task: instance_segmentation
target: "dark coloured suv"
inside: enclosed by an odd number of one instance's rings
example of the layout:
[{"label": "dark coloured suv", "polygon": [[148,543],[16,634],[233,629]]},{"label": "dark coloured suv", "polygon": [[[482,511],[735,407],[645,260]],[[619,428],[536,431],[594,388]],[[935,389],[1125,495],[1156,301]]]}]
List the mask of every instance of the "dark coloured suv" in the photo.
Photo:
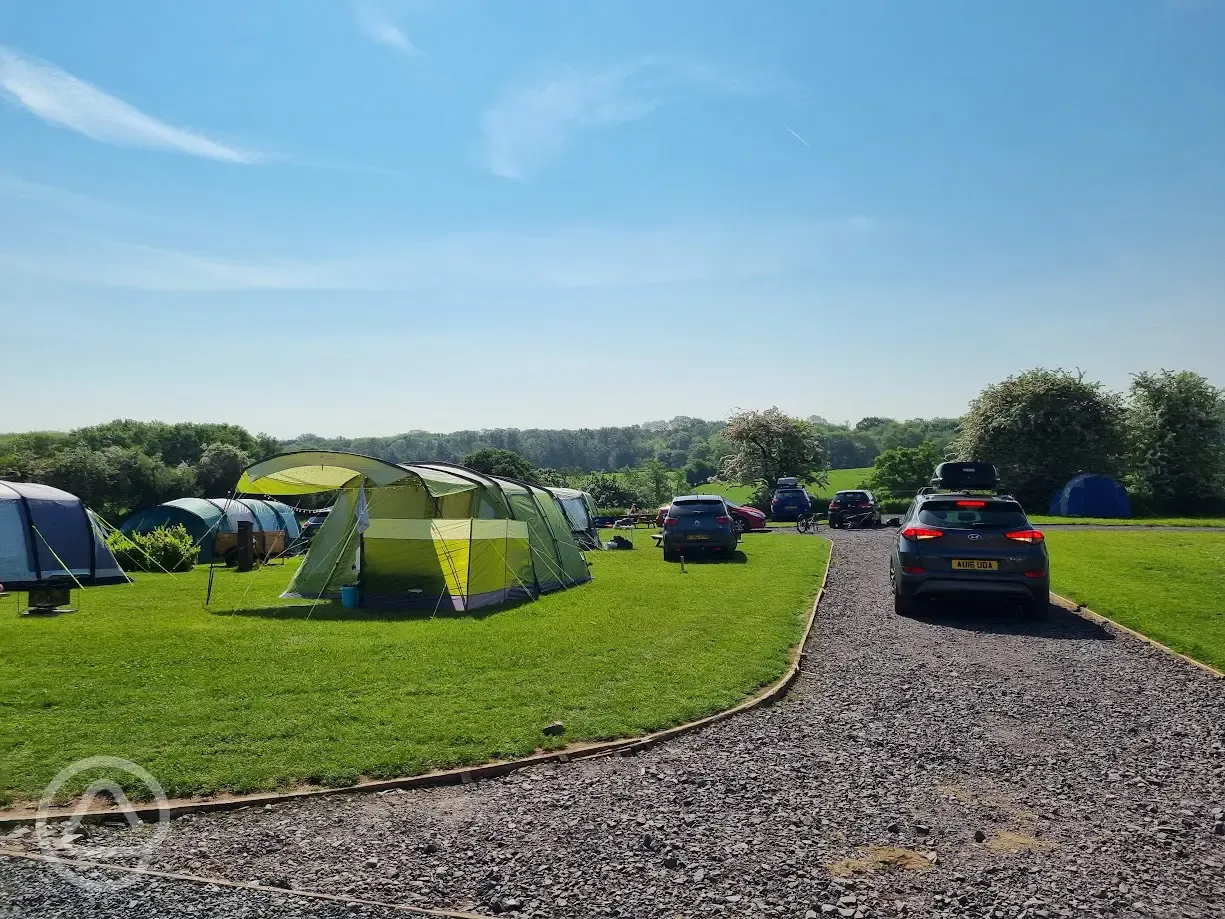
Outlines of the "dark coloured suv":
[{"label": "dark coloured suv", "polygon": [[919,493],[905,515],[890,560],[890,578],[893,589],[895,611],[901,615],[914,612],[918,600],[934,596],[973,595],[1021,600],[1029,612],[1044,612],[1049,602],[1049,563],[1043,535],[1030,524],[1020,504],[1010,496],[976,494],[971,492],[951,492]]},{"label": "dark coloured suv", "polygon": [[780,521],[793,521],[810,512],[811,502],[807,493],[802,487],[777,487],[773,494],[770,505],[770,515],[773,520]]},{"label": "dark coloured suv", "polygon": [[691,495],[674,498],[663,524],[662,546],[666,562],[676,560],[679,556],[702,552],[733,554],[741,537],[722,498],[710,495]]},{"label": "dark coloured suv", "polygon": [[863,490],[838,491],[830,501],[828,512],[829,526],[835,528],[845,525],[862,526],[880,526],[882,516],[880,506],[870,491]]}]

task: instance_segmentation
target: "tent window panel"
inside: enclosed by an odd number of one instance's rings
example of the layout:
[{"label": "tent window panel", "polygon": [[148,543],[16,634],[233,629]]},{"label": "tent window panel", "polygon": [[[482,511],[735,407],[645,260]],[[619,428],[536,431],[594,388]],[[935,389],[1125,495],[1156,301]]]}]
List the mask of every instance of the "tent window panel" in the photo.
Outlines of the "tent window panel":
[{"label": "tent window panel", "polygon": [[31,570],[27,542],[27,526],[18,501],[0,502],[0,583],[30,580],[35,573]]},{"label": "tent window panel", "polygon": [[446,495],[437,499],[440,517],[448,519],[472,519],[473,498],[477,491],[458,492]]},{"label": "tent window panel", "polygon": [[428,518],[434,516],[434,505],[433,500],[419,483],[407,482],[403,484],[366,489],[367,505],[371,518]]},{"label": "tent window panel", "polygon": [[[66,566],[75,572],[90,570],[92,541],[90,529],[84,525],[83,513],[80,503],[63,503],[55,501],[31,500],[29,506],[31,515],[40,535],[35,537],[40,567],[44,574],[60,571]],[[63,565],[56,560],[57,554]]]},{"label": "tent window panel", "polygon": [[503,515],[499,507],[491,498],[486,491],[482,490],[479,494],[476,504],[476,508],[473,516],[478,519],[500,519]]},{"label": "tent window panel", "polygon": [[581,497],[560,499],[563,506],[570,520],[573,529],[582,530],[588,529],[591,524],[586,505]]}]

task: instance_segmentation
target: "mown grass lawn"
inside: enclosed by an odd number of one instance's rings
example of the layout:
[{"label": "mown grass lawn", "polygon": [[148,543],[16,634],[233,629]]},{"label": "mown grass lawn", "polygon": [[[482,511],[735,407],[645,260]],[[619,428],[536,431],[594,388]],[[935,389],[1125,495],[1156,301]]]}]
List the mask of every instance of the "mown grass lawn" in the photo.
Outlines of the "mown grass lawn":
[{"label": "mown grass lawn", "polygon": [[[207,568],[180,575],[139,575],[138,584],[84,591],[80,611],[53,618],[18,617],[15,599],[0,601],[0,796],[8,801],[35,798],[60,768],[82,757],[105,754],[136,761],[157,777],[172,796],[279,788],[299,783],[340,784],[524,754],[569,740],[611,738],[654,730],[725,709],[782,674],[825,570],[829,548],[827,541],[761,537],[745,540],[742,563],[667,565],[641,530],[634,551],[591,553],[593,583],[510,609],[479,615],[378,617],[321,603],[307,619],[309,604],[276,599],[291,575],[289,566],[265,568],[249,575],[218,569],[212,607],[204,609]],[[541,728],[556,719],[566,723],[566,738],[554,741],[541,735]]]},{"label": "mown grass lawn", "polygon": [[1159,526],[1182,527],[1225,527],[1225,518],[1217,517],[1160,517],[1114,518],[1076,517],[1037,515],[1028,515],[1030,521],[1036,525],[1071,524],[1113,526]]},{"label": "mown grass lawn", "polygon": [[1047,531],[1046,537],[1051,558],[1052,590],[1199,660],[1225,671],[1225,533],[1116,531]]}]

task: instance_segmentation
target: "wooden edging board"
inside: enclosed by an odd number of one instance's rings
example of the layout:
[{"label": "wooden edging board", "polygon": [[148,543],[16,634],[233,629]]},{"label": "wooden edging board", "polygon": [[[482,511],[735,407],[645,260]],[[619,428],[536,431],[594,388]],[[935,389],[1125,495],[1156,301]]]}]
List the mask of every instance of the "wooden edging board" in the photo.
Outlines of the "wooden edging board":
[{"label": "wooden edging board", "polygon": [[[87,810],[78,815],[72,807],[56,808],[44,815],[47,821],[78,819],[82,822],[105,822],[123,820],[133,817],[144,822],[155,822],[167,811],[171,819],[189,814],[282,804],[308,798],[471,783],[478,780],[502,776],[522,768],[543,764],[613,755],[629,755],[690,732],[701,729],[736,715],[771,703],[783,696],[800,673],[804,654],[828,580],[833,551],[832,543],[821,583],[807,616],[800,640],[791,650],[787,669],[783,676],[748,699],[730,708],[706,717],[642,736],[601,742],[579,743],[513,760],[496,761],[475,766],[433,771],[393,779],[373,780],[337,787],[313,787],[286,792],[171,800],[165,811],[154,803],[121,808]],[[37,810],[27,807],[0,810],[0,828],[36,823],[40,819]]]},{"label": "wooden edging board", "polygon": [[1218,679],[1225,679],[1225,673],[1212,666],[1184,654],[1154,639],[1061,595],[1051,592],[1050,599],[1055,605],[1095,622],[1109,629],[1126,634],[1176,657]]}]

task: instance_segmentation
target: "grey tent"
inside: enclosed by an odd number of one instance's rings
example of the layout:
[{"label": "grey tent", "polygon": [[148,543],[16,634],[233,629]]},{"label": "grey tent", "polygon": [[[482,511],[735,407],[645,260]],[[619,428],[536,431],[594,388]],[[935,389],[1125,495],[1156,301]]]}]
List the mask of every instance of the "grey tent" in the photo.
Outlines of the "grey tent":
[{"label": "grey tent", "polygon": [[561,506],[565,516],[570,525],[571,532],[577,544],[583,549],[597,549],[601,545],[599,531],[593,519],[597,516],[596,506],[593,496],[586,492],[576,489],[561,487],[551,487],[547,489]]},{"label": "grey tent", "polygon": [[124,583],[129,580],[108,548],[95,520],[83,503],[74,495],[46,485],[0,481],[0,582],[6,591],[22,591],[79,586],[85,587]]}]

